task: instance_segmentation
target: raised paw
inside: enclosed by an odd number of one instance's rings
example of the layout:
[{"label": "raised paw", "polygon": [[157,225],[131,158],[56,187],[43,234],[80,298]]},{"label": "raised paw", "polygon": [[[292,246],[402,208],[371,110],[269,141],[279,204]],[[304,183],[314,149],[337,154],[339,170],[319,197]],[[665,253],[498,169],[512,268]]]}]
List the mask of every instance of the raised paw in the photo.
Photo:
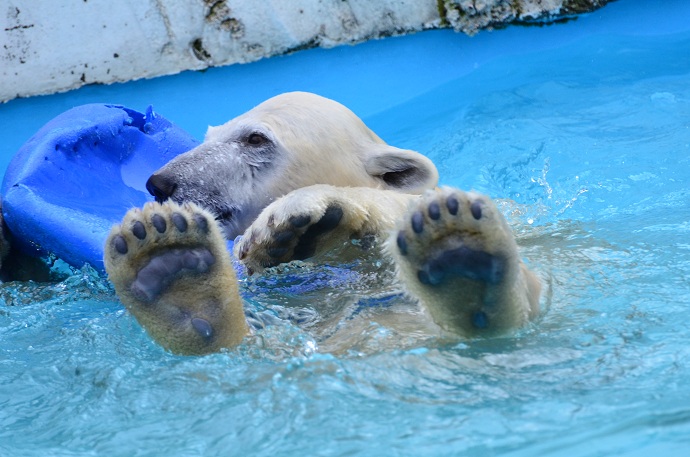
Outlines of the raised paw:
[{"label": "raised paw", "polygon": [[335,229],[338,225],[343,215],[343,209],[336,205],[330,205],[322,212],[296,214],[276,225],[275,220],[266,225],[261,235],[249,230],[249,239],[242,239],[238,245],[237,252],[238,258],[246,263],[250,268],[257,269],[265,268],[296,260],[305,260],[315,255],[317,247],[317,243],[322,237]]},{"label": "raised paw", "polygon": [[[337,195],[337,190],[330,186],[312,186],[292,193],[268,206],[251,226],[247,230],[235,247],[235,254],[247,267],[250,271],[256,271],[295,260],[304,260],[330,248],[348,237],[355,228],[350,227],[352,220],[352,208],[344,205]],[[363,221],[356,221],[360,226]]]},{"label": "raised paw", "polygon": [[183,206],[167,202],[163,204],[149,202],[141,209],[129,210],[120,225],[113,227],[106,242],[105,259],[106,270],[120,299],[155,340],[171,352],[186,354],[202,354],[237,345],[248,332],[236,279],[222,235],[212,215],[196,205],[188,204]]},{"label": "raised paw", "polygon": [[537,312],[539,288],[538,280],[521,262],[513,235],[503,216],[488,197],[474,193],[447,188],[443,188],[429,192],[419,199],[400,222],[390,244],[397,261],[400,278],[411,293],[419,298],[439,326],[452,333],[466,335],[502,332],[522,325]]}]

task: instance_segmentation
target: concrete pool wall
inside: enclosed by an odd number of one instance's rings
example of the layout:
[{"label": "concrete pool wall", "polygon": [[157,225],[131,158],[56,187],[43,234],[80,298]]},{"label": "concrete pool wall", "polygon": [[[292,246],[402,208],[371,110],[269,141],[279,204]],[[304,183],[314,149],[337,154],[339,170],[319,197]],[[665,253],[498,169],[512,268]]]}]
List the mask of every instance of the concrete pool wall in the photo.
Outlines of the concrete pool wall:
[{"label": "concrete pool wall", "polygon": [[281,0],[246,1],[242,0],[124,0],[117,2],[102,0],[33,0],[29,7],[24,0],[5,0],[0,13],[0,103],[15,98],[70,90],[87,84],[120,82],[218,66],[247,62],[317,46],[329,47],[436,28],[450,28],[469,34],[514,23],[547,23],[597,9],[612,0],[294,0],[288,2]]}]

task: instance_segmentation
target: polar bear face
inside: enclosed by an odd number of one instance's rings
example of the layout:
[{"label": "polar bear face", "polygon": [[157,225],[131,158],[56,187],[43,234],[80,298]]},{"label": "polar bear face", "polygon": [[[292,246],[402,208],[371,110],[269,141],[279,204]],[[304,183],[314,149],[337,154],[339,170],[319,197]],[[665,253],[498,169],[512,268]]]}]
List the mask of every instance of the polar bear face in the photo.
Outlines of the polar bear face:
[{"label": "polar bear face", "polygon": [[265,207],[278,198],[294,190],[316,184],[327,184],[343,187],[367,187],[398,190],[405,193],[418,194],[437,185],[438,171],[430,160],[419,153],[389,146],[375,134],[351,111],[337,102],[310,93],[294,92],[277,96],[221,126],[209,128],[204,142],[196,148],[177,157],[153,174],[147,182],[147,189],[159,201],[170,199],[178,203],[190,201],[205,207],[215,214],[227,238],[231,239],[243,233]]}]

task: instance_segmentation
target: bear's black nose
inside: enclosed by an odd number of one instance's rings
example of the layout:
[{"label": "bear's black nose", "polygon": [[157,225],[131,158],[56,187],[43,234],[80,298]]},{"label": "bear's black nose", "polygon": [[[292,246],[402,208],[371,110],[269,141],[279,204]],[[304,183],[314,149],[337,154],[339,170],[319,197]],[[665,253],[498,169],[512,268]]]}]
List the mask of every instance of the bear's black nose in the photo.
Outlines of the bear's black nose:
[{"label": "bear's black nose", "polygon": [[162,174],[154,174],[146,181],[146,187],[150,194],[154,196],[156,200],[160,203],[166,200],[172,196],[177,187],[176,182],[171,178]]}]

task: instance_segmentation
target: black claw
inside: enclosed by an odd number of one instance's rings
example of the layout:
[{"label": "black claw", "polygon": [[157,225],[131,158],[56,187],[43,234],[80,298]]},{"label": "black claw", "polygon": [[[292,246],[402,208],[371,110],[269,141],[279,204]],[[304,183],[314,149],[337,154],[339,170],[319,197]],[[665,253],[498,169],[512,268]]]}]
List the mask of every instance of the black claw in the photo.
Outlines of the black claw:
[{"label": "black claw", "polygon": [[122,255],[127,254],[128,250],[127,242],[126,241],[124,237],[120,235],[118,235],[114,237],[113,241],[113,245],[115,249],[118,253]]},{"label": "black claw", "polygon": [[188,224],[185,218],[179,213],[173,213],[171,219],[173,223],[178,230],[178,231],[182,233],[186,232],[187,228],[188,228]]},{"label": "black claw", "polygon": [[479,200],[472,202],[470,209],[473,216],[476,220],[479,220],[482,216],[482,204]]},{"label": "black claw", "polygon": [[207,320],[200,318],[193,318],[191,321],[192,326],[197,332],[204,340],[208,341],[212,339],[214,334],[213,329],[211,325]]},{"label": "black claw", "polygon": [[306,214],[306,215],[295,216],[291,217],[289,221],[294,227],[299,228],[306,226],[311,220],[311,219],[310,215]]},{"label": "black claw", "polygon": [[132,232],[134,236],[140,240],[141,240],[145,239],[147,234],[146,231],[144,224],[140,221],[137,221],[133,223],[132,228]]},{"label": "black claw", "polygon": [[408,247],[404,232],[400,231],[397,236],[396,241],[398,247],[402,255],[405,256],[408,254]]},{"label": "black claw", "polygon": [[423,231],[424,223],[424,219],[423,215],[421,211],[417,211],[412,215],[411,220],[411,224],[412,228],[415,233],[419,234]]},{"label": "black claw", "polygon": [[457,215],[459,207],[459,203],[456,197],[452,195],[448,197],[446,201],[446,205],[448,210],[451,215]]},{"label": "black claw", "polygon": [[167,224],[165,220],[162,216],[158,214],[154,214],[151,220],[152,224],[157,231],[159,233],[163,233],[165,232],[167,228]]},{"label": "black claw", "polygon": [[209,227],[208,225],[208,221],[204,215],[200,214],[194,214],[193,218],[199,230],[204,233],[208,233]]},{"label": "black claw", "polygon": [[440,213],[440,207],[438,203],[437,202],[433,202],[429,204],[428,209],[428,213],[429,217],[433,220],[437,220],[440,219],[441,214]]}]

